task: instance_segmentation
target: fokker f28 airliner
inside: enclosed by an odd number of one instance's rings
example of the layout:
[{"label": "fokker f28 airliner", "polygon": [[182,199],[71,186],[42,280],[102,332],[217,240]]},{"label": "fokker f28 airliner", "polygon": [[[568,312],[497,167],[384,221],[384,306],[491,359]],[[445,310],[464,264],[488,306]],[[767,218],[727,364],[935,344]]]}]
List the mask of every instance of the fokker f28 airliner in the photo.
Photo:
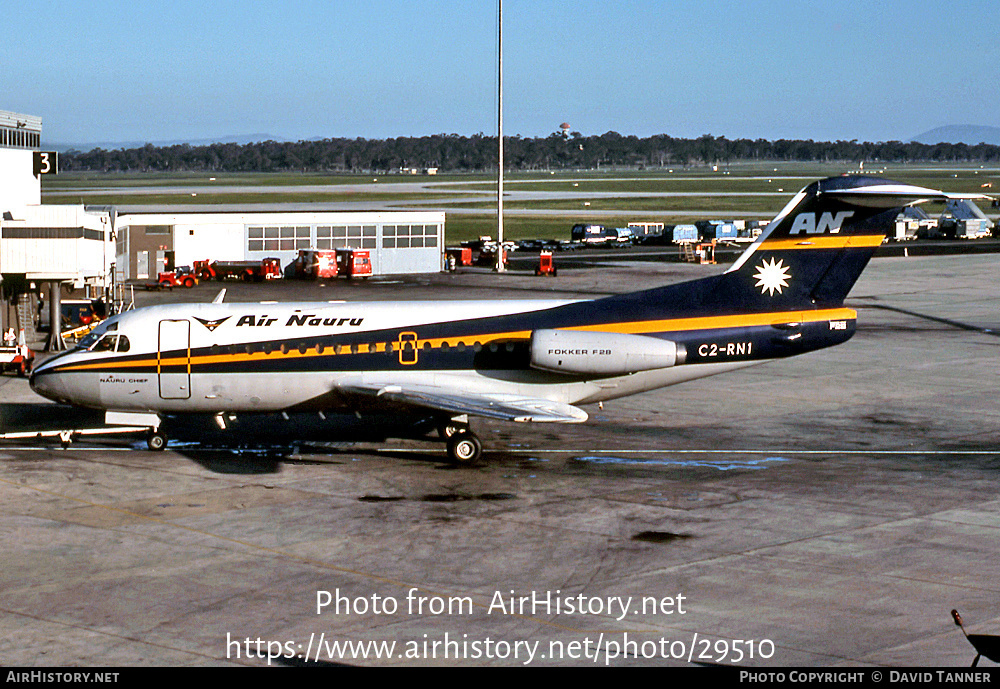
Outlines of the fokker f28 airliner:
[{"label": "fokker f28 airliner", "polygon": [[956,196],[873,177],[841,176],[814,182],[797,194],[726,273],[687,282],[593,300],[526,300],[356,303],[213,303],[162,305],[138,309],[109,318],[74,349],[47,360],[32,372],[31,387],[56,402],[106,410],[108,421],[149,426],[148,447],[162,450],[172,422],[182,428],[197,415],[214,417],[219,429],[264,414],[387,414],[400,415],[429,436],[436,431],[454,462],[478,459],[483,445],[469,427],[469,415],[521,422],[581,423],[589,417],[579,406],[609,400],[839,344],[853,336],[857,316],[843,301],[904,205]]}]

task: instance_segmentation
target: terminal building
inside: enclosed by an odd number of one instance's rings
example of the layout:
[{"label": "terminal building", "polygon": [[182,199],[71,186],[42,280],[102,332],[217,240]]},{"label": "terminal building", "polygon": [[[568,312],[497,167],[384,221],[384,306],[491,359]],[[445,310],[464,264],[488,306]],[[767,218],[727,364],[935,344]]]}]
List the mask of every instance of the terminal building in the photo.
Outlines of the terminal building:
[{"label": "terminal building", "polygon": [[[0,291],[3,297],[0,312],[0,329],[23,330],[33,337],[38,303],[42,297],[58,307],[62,285],[84,290],[92,298],[105,294],[111,287],[114,258],[113,227],[113,211],[76,205],[41,205],[41,178],[58,170],[55,153],[41,151],[42,118],[0,110],[0,259]],[[61,339],[50,339],[50,347],[61,348]]]},{"label": "terminal building", "polygon": [[41,131],[41,118],[0,110],[0,204],[5,210],[12,206],[35,205],[41,204],[41,191],[40,176],[33,174],[33,163],[35,151],[40,151]]}]

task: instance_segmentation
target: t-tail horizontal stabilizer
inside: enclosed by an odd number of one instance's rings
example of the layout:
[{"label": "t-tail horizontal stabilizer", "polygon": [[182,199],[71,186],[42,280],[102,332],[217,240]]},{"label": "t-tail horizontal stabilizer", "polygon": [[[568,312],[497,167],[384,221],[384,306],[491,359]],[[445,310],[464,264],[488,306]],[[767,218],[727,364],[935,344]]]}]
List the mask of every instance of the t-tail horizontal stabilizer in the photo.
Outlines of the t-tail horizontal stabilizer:
[{"label": "t-tail horizontal stabilizer", "polygon": [[878,246],[893,227],[897,216],[904,207],[929,200],[943,200],[956,197],[943,192],[873,177],[859,176],[840,176],[814,182],[798,193],[726,273],[727,279],[722,282],[724,295],[717,295],[749,307],[766,307],[770,309],[819,308],[841,305]]}]

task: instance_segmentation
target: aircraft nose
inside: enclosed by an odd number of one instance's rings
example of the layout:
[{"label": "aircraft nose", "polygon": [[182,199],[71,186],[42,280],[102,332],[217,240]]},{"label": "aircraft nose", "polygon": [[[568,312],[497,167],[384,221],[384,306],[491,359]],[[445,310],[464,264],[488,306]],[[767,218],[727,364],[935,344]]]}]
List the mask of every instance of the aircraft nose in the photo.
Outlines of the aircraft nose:
[{"label": "aircraft nose", "polygon": [[62,401],[66,397],[61,375],[56,371],[54,366],[46,363],[43,363],[32,371],[29,380],[29,384],[32,390],[42,396],[55,401]]}]

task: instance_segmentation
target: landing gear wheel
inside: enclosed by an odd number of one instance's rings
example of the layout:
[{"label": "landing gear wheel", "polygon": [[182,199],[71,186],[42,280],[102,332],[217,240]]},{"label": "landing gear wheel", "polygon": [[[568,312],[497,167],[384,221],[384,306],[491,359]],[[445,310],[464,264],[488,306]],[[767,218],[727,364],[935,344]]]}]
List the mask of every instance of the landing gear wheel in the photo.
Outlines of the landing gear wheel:
[{"label": "landing gear wheel", "polygon": [[453,434],[448,440],[447,449],[449,458],[454,462],[460,464],[470,464],[478,460],[482,454],[482,444],[478,437],[467,430]]},{"label": "landing gear wheel", "polygon": [[150,450],[155,451],[160,451],[164,450],[167,444],[167,438],[165,434],[158,429],[151,430],[147,436],[147,445]]}]

